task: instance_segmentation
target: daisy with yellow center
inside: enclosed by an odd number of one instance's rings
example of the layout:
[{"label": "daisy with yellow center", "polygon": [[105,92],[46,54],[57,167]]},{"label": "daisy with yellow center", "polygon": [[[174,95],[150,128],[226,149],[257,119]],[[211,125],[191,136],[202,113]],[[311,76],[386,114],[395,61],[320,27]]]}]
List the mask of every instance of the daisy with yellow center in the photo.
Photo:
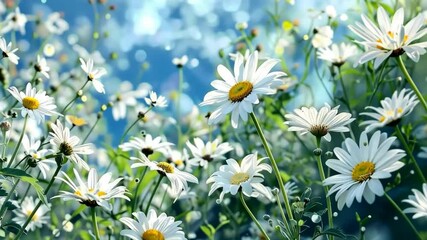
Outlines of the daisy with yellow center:
[{"label": "daisy with yellow center", "polygon": [[225,154],[229,152],[233,149],[230,144],[226,142],[222,143],[221,144],[220,139],[215,139],[213,142],[209,141],[205,144],[201,138],[194,138],[194,145],[189,141],[187,141],[186,145],[192,151],[193,158],[189,160],[189,164],[202,167],[207,170],[208,164],[213,161],[223,160],[226,159]]},{"label": "daisy with yellow center", "polygon": [[365,109],[370,109],[376,112],[364,112],[360,114],[373,118],[372,120],[368,120],[361,123],[361,126],[366,125],[366,131],[370,131],[374,129],[386,126],[394,126],[399,123],[401,119],[405,116],[410,114],[419,102],[419,101],[413,91],[408,89],[402,89],[404,90],[394,92],[391,98],[387,97],[380,101],[381,107],[375,107],[369,106]]},{"label": "daisy with yellow center", "polygon": [[39,123],[45,120],[45,116],[62,115],[56,112],[55,113],[56,106],[54,102],[54,98],[47,96],[45,91],[41,90],[37,91],[37,89],[32,87],[31,83],[28,83],[24,92],[19,91],[16,87],[10,87],[8,90],[14,98],[22,104],[21,113],[22,117],[28,116],[34,119]]},{"label": "daisy with yellow center", "polygon": [[374,64],[374,68],[376,68],[389,57],[397,57],[405,53],[409,58],[418,63],[421,54],[426,54],[427,42],[413,43],[423,37],[427,32],[424,28],[424,17],[420,14],[404,25],[404,8],[397,9],[391,20],[384,8],[379,7],[377,13],[377,25],[366,16],[362,14],[361,19],[362,17],[363,24],[358,22],[354,25],[348,27],[363,40],[355,42],[365,46],[366,53],[362,54],[357,64],[362,64],[371,60],[375,59]]},{"label": "daisy with yellow center", "polygon": [[94,64],[93,59],[89,58],[87,62],[86,63],[84,59],[80,58],[81,66],[82,70],[87,74],[87,80],[92,82],[93,85],[96,91],[100,93],[105,93],[105,91],[104,86],[100,80],[100,78],[106,74],[107,74],[107,72],[105,68],[94,68]]},{"label": "daisy with yellow center", "polygon": [[66,120],[71,124],[74,126],[80,127],[81,126],[87,125],[87,123],[85,119],[83,118],[79,118],[78,116],[70,115],[66,115]]},{"label": "daisy with yellow center", "polygon": [[207,180],[207,184],[213,183],[209,192],[209,196],[218,189],[223,188],[218,201],[221,202],[226,194],[229,193],[235,196],[239,190],[248,197],[257,197],[261,194],[267,197],[271,195],[270,191],[262,184],[264,177],[261,172],[264,171],[271,173],[272,167],[265,163],[261,163],[262,159],[258,160],[256,153],[245,156],[240,165],[235,159],[227,159],[227,165],[220,166],[219,171],[212,174]]},{"label": "daisy with yellow center", "polygon": [[248,118],[248,113],[253,113],[253,104],[259,104],[258,94],[275,94],[277,86],[281,85],[281,77],[286,76],[284,72],[270,72],[273,67],[280,61],[276,59],[268,59],[258,67],[258,52],[254,51],[246,61],[242,54],[238,53],[236,55],[234,67],[234,74],[223,65],[219,65],[217,69],[218,73],[222,80],[214,80],[211,84],[216,90],[211,91],[205,95],[204,100],[200,105],[202,106],[211,105],[220,105],[217,109],[212,112],[208,121],[209,124],[216,124],[223,120],[227,114],[231,112],[231,121],[234,128],[238,128],[239,117],[246,122]]},{"label": "daisy with yellow center", "polygon": [[376,131],[369,140],[366,131],[360,135],[359,146],[354,140],[347,138],[343,144],[344,148],[335,148],[334,153],[337,159],[330,159],[326,161],[326,166],[339,173],[328,178],[323,181],[323,185],[333,185],[328,192],[328,196],[336,193],[335,199],[338,205],[338,209],[342,209],[345,204],[350,208],[355,198],[359,203],[364,198],[371,205],[374,201],[376,196],[382,196],[384,193],[384,189],[380,179],[391,178],[391,173],[403,167],[404,163],[398,161],[405,156],[404,151],[399,149],[389,149],[397,137],[387,138],[387,134]]},{"label": "daisy with yellow center", "polygon": [[[31,214],[35,208],[36,207],[36,203],[33,198],[32,196],[28,197],[29,196],[25,197],[20,205],[20,208],[13,210],[13,211],[16,216],[11,220],[21,226],[25,223],[27,219]],[[29,223],[26,227],[26,231],[33,231],[37,228],[42,228],[45,223],[46,226],[49,222],[50,218],[48,213],[50,207],[50,203],[49,206],[43,205],[41,205],[31,219]]]},{"label": "daisy with yellow center", "polygon": [[131,168],[143,167],[147,166],[153,171],[157,171],[161,175],[167,177],[171,183],[171,187],[173,192],[175,196],[179,196],[183,190],[188,190],[188,181],[193,183],[198,184],[198,179],[194,176],[188,172],[182,171],[174,167],[171,163],[165,162],[160,162],[150,161],[144,154],[140,153],[139,158],[131,157],[131,160],[137,161],[131,165]]},{"label": "daisy with yellow center", "polygon": [[128,227],[131,229],[125,229],[120,232],[121,235],[129,238],[135,240],[186,240],[185,235],[179,226],[183,222],[179,221],[175,221],[174,217],[170,217],[163,213],[157,216],[157,214],[154,209],[150,209],[146,215],[142,212],[135,212],[132,214],[137,220],[127,217],[123,217],[119,220]]},{"label": "daisy with yellow center", "polygon": [[108,200],[115,198],[121,198],[129,201],[130,199],[125,195],[127,192],[125,186],[117,186],[122,179],[122,178],[115,179],[114,181],[110,182],[112,179],[112,173],[108,172],[103,175],[98,179],[98,175],[96,169],[92,168],[89,172],[87,179],[87,181],[83,181],[79,173],[76,169],[73,169],[75,177],[78,180],[76,185],[65,172],[61,172],[59,176],[56,178],[62,181],[72,188],[72,192],[62,191],[60,195],[55,196],[54,198],[61,198],[64,200],[76,200],[82,204],[92,207],[101,206],[107,210],[111,210],[111,206]]}]

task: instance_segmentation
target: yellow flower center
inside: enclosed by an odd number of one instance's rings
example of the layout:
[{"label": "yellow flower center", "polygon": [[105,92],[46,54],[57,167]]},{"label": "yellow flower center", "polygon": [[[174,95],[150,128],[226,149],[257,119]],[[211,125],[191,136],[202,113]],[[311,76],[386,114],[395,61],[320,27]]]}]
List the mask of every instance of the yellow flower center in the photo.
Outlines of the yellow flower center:
[{"label": "yellow flower center", "polygon": [[82,118],[76,117],[78,116],[68,115],[67,117],[70,122],[75,126],[79,127],[87,124],[87,122]]},{"label": "yellow flower center", "polygon": [[[37,221],[38,217],[39,218],[37,214],[37,212],[36,212],[31,219],[33,221]],[[29,216],[31,215],[32,212],[33,211],[28,209],[26,212],[26,215]]]},{"label": "yellow flower center", "polygon": [[354,181],[361,182],[368,180],[372,175],[375,171],[375,166],[372,162],[368,162],[364,161],[357,164],[353,169],[352,174],[352,178]]},{"label": "yellow flower center", "polygon": [[403,44],[407,42],[408,38],[408,35],[404,35],[403,42]]},{"label": "yellow flower center", "polygon": [[100,191],[96,194],[100,197],[107,195],[107,193],[103,191]]},{"label": "yellow flower center", "polygon": [[142,240],[163,240],[165,239],[163,234],[159,231],[155,229],[150,229],[146,231],[145,231],[142,236]]},{"label": "yellow flower center", "polygon": [[382,44],[382,40],[380,39],[379,38],[376,42],[379,44],[375,46],[377,47],[376,48],[381,50],[385,50],[384,49],[380,44]]},{"label": "yellow flower center", "polygon": [[64,142],[60,144],[59,148],[59,152],[63,153],[65,156],[69,156],[73,154],[73,149],[71,145],[66,142]]},{"label": "yellow flower center", "polygon": [[234,103],[235,102],[240,102],[245,98],[251,93],[253,89],[253,84],[248,81],[243,81],[234,85],[229,91],[229,100]]},{"label": "yellow flower center", "polygon": [[182,165],[183,164],[183,160],[179,159],[177,160],[175,160],[174,163],[178,166]]},{"label": "yellow flower center", "polygon": [[394,38],[394,33],[390,31],[387,32],[389,33],[387,33],[390,38]]},{"label": "yellow flower center", "polygon": [[91,72],[88,76],[88,80],[92,81],[94,78],[94,76]]},{"label": "yellow flower center", "polygon": [[25,97],[22,99],[22,103],[24,107],[31,110],[38,109],[40,104],[40,103],[36,98],[30,97]]},{"label": "yellow flower center", "polygon": [[379,122],[381,122],[381,123],[385,121],[386,118],[383,116],[382,115],[379,119],[378,118]]},{"label": "yellow flower center", "polygon": [[248,180],[249,179],[249,175],[247,173],[243,172],[239,172],[237,173],[236,173],[231,177],[230,182],[233,185],[238,185]]},{"label": "yellow flower center", "polygon": [[402,108],[398,108],[397,110],[397,114],[398,112],[399,114],[403,112],[403,109]]},{"label": "yellow flower center", "polygon": [[76,195],[82,197],[82,195],[80,191],[78,190],[73,193]]},{"label": "yellow flower center", "polygon": [[170,173],[174,173],[174,167],[168,163],[166,162],[161,162],[157,164],[157,167],[161,168],[161,169],[165,171],[163,172]]}]

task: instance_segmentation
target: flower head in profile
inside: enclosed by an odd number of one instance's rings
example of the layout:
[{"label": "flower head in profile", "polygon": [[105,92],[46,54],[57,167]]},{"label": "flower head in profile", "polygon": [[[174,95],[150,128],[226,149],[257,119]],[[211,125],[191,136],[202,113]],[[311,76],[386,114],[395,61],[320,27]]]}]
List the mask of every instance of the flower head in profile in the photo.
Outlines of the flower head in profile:
[{"label": "flower head in profile", "polygon": [[36,72],[40,72],[43,75],[48,79],[49,79],[49,74],[50,68],[47,64],[46,59],[44,57],[40,57],[40,55],[37,55],[37,62],[34,67],[36,71]]},{"label": "flower head in profile", "polygon": [[414,219],[422,217],[427,217],[427,184],[423,182],[422,189],[423,187],[423,192],[420,191],[416,189],[412,189],[413,194],[415,195],[409,195],[408,199],[403,200],[403,202],[405,202],[413,206],[408,208],[407,208],[402,212],[407,213],[415,213],[412,218]]},{"label": "flower head in profile", "polygon": [[62,14],[59,12],[54,12],[50,14],[44,24],[48,31],[53,34],[61,35],[61,34],[69,29],[69,24],[62,18]]},{"label": "flower head in profile", "polygon": [[188,190],[188,182],[198,183],[198,179],[194,176],[188,172],[182,171],[175,167],[170,163],[166,162],[162,162],[150,161],[144,154],[140,154],[139,158],[135,157],[131,157],[131,160],[137,161],[131,165],[131,168],[144,167],[149,167],[151,171],[156,171],[162,176],[166,176],[169,180],[171,182],[171,186],[172,190],[175,194],[173,194],[179,197],[183,190]]},{"label": "flower head in profile", "polygon": [[149,98],[145,98],[145,102],[149,105],[153,107],[157,107],[162,108],[167,107],[167,101],[165,97],[160,95],[158,96],[157,97],[157,93],[153,91],[151,91],[150,96]]},{"label": "flower head in profile", "polygon": [[284,123],[290,126],[288,130],[291,131],[299,131],[305,134],[309,132],[318,137],[324,137],[326,141],[331,141],[330,132],[348,132],[349,128],[345,126],[354,121],[354,118],[351,118],[351,113],[338,113],[339,106],[332,108],[327,104],[318,111],[315,107],[306,108],[308,107],[303,107],[300,109],[295,109],[293,113],[285,115],[285,118],[289,120]]},{"label": "flower head in profile", "polygon": [[27,83],[25,92],[20,92],[17,88],[13,86],[8,89],[12,96],[22,104],[21,113],[22,117],[28,116],[31,118],[35,119],[38,123],[42,122],[45,118],[45,116],[62,115],[54,111],[57,107],[54,102],[54,98],[50,97],[46,95],[46,91],[42,90],[37,91],[37,89],[32,87],[31,83]]},{"label": "flower head in profile", "polygon": [[186,144],[192,153],[193,158],[189,160],[189,163],[194,166],[200,166],[207,170],[208,163],[213,161],[226,159],[224,155],[229,152],[233,149],[230,144],[226,142],[221,144],[219,139],[216,139],[212,142],[209,141],[205,144],[202,139],[198,138],[194,138],[194,145],[188,140]]},{"label": "flower head in profile", "polygon": [[345,204],[350,208],[355,198],[359,203],[364,198],[371,205],[375,200],[375,196],[382,196],[384,193],[384,189],[380,179],[391,178],[391,173],[403,167],[404,163],[398,161],[405,156],[404,151],[399,149],[389,149],[397,137],[391,137],[387,138],[387,134],[376,131],[369,140],[367,136],[367,132],[362,132],[358,145],[354,140],[348,138],[344,141],[343,148],[336,147],[334,150],[335,156],[339,159],[330,159],[326,161],[326,166],[339,173],[328,178],[323,181],[323,185],[333,185],[328,192],[328,196],[336,193],[335,199],[337,199],[338,209],[342,209]]},{"label": "flower head in profile", "polygon": [[317,54],[318,58],[329,62],[333,64],[332,65],[340,67],[341,66],[351,57],[355,55],[357,51],[357,47],[353,45],[344,43],[339,44],[341,45],[335,44],[333,44],[330,46],[318,49]]},{"label": "flower head in profile", "polygon": [[23,138],[22,139],[22,146],[25,154],[31,158],[28,161],[28,165],[31,167],[38,167],[44,179],[46,179],[47,175],[47,174],[51,168],[51,167],[56,165],[55,161],[51,159],[43,159],[44,157],[50,153],[51,153],[51,150],[43,149],[41,149],[41,141],[39,140],[36,141],[31,135],[24,134]]},{"label": "flower head in profile", "polygon": [[184,233],[179,226],[182,222],[180,221],[175,221],[175,217],[170,217],[163,213],[157,216],[157,214],[154,209],[150,209],[147,214],[140,212],[135,212],[131,214],[137,219],[135,220],[128,217],[123,217],[119,220],[128,227],[131,229],[121,230],[120,235],[127,237],[134,240],[157,239],[158,240],[186,240]]},{"label": "flower head in profile", "polygon": [[96,169],[92,168],[90,170],[87,179],[87,181],[83,181],[78,171],[75,168],[73,169],[75,177],[77,180],[77,184],[74,183],[68,175],[64,172],[60,172],[60,175],[56,177],[56,178],[65,183],[71,188],[72,188],[72,192],[60,191],[62,193],[52,198],[61,198],[64,200],[75,200],[90,207],[101,206],[107,210],[111,210],[109,200],[116,198],[121,198],[130,201],[130,199],[125,195],[127,192],[126,187],[122,186],[117,186],[123,178],[119,178],[112,181],[112,173],[108,172],[103,175],[98,179],[98,175]]},{"label": "flower head in profile", "polygon": [[113,116],[114,120],[124,119],[126,116],[127,108],[130,107],[136,106],[138,102],[137,101],[138,98],[142,98],[148,95],[150,88],[151,90],[151,85],[147,83],[141,83],[136,90],[134,90],[131,82],[125,81],[120,84],[119,89],[115,95],[116,96],[112,96],[111,101],[113,102],[112,111]]},{"label": "flower head in profile", "polygon": [[7,43],[5,39],[2,37],[0,37],[0,49],[2,52],[2,58],[8,58],[10,62],[11,62],[16,65],[18,64],[18,60],[21,59],[14,53],[19,49],[17,48],[12,49],[12,42]]},{"label": "flower head in profile", "polygon": [[157,151],[162,153],[166,151],[166,147],[174,145],[171,143],[163,140],[162,137],[158,136],[159,137],[154,138],[149,134],[144,134],[146,135],[142,138],[135,137],[128,142],[126,142],[118,146],[124,151],[126,151],[137,150],[144,154],[147,157]]},{"label": "flower head in profile", "polygon": [[183,56],[179,58],[180,57],[173,58],[172,63],[179,68],[182,68],[188,61],[188,57],[187,55],[183,55]]},{"label": "flower head in profile", "polygon": [[327,47],[332,44],[332,40],[334,32],[330,26],[323,26],[321,27],[315,28],[315,32],[311,41],[314,48],[323,48]]},{"label": "flower head in profile", "polygon": [[234,71],[233,73],[223,65],[219,65],[217,68],[218,73],[223,80],[214,80],[211,84],[216,90],[211,91],[206,94],[202,103],[200,103],[201,106],[212,105],[220,105],[217,109],[212,112],[208,121],[209,124],[216,124],[223,120],[227,114],[231,112],[231,123],[234,128],[238,128],[239,117],[246,122],[248,118],[248,113],[253,113],[253,104],[259,104],[258,94],[274,94],[276,91],[275,86],[281,84],[280,78],[287,75],[282,72],[269,72],[281,60],[273,59],[268,59],[258,67],[258,50],[250,55],[248,60],[244,61],[244,56],[238,52],[234,65]]},{"label": "flower head in profile", "polygon": [[[35,208],[37,203],[34,200],[32,196],[26,196],[20,205],[20,208],[13,210],[13,211],[16,216],[12,220],[16,223],[21,226],[24,225],[24,224]],[[47,225],[49,222],[49,218],[50,220],[49,214],[47,214],[49,211],[50,204],[49,203],[49,207],[45,205],[41,205],[37,210],[31,219],[25,230],[28,231],[33,231],[37,228],[42,228],[42,225]]]},{"label": "flower head in profile", "polygon": [[264,180],[264,175],[260,172],[265,171],[271,173],[272,167],[265,163],[261,163],[262,159],[258,160],[257,153],[253,154],[250,154],[243,158],[243,159],[240,165],[235,159],[230,159],[226,160],[227,164],[220,167],[219,170],[212,174],[207,180],[207,184],[213,183],[209,192],[209,196],[218,189],[223,188],[218,201],[221,202],[226,194],[229,193],[235,196],[240,189],[243,194],[249,197],[257,197],[261,194],[268,197],[271,193],[262,183]]},{"label": "flower head in profile", "polygon": [[106,74],[108,72],[103,68],[98,68],[94,69],[94,63],[92,58],[89,58],[87,62],[86,63],[84,59],[80,58],[81,66],[82,70],[87,74],[87,77],[88,81],[91,81],[96,91],[100,93],[105,93],[104,85],[101,83],[100,78]]},{"label": "flower head in profile", "polygon": [[87,170],[90,169],[88,165],[79,155],[88,155],[94,153],[92,144],[79,144],[80,140],[77,136],[71,136],[69,128],[63,126],[59,120],[57,120],[55,125],[53,122],[50,126],[53,132],[50,132],[51,138],[50,142],[54,147],[58,153],[62,153],[66,157],[68,158],[80,167],[82,167]]},{"label": "flower head in profile", "polygon": [[364,115],[373,118],[373,120],[368,120],[361,123],[361,125],[367,125],[366,131],[370,131],[376,128],[387,126],[393,126],[399,123],[400,120],[405,116],[410,114],[419,101],[413,91],[408,89],[404,89],[399,92],[395,91],[391,98],[387,97],[381,101],[381,107],[375,107],[369,106],[365,109],[371,109],[376,112],[363,112],[359,115]]},{"label": "flower head in profile", "polygon": [[19,7],[17,7],[14,12],[9,13],[6,17],[2,24],[2,29],[1,27],[0,33],[3,34],[9,32],[13,30],[16,31],[20,31],[21,34],[25,34],[25,26],[27,22],[27,18],[26,15],[21,13]]},{"label": "flower head in profile", "polygon": [[375,59],[374,64],[374,68],[377,68],[383,61],[389,57],[396,57],[406,53],[406,55],[417,63],[421,54],[426,54],[427,42],[413,43],[417,40],[423,37],[427,32],[423,29],[424,23],[424,17],[420,14],[404,25],[404,8],[397,9],[391,20],[384,8],[379,7],[377,11],[377,25],[371,21],[368,17],[362,14],[361,16],[363,24],[358,22],[353,26],[349,26],[350,30],[363,40],[355,42],[364,46],[366,52],[362,54],[358,62],[360,64]]},{"label": "flower head in profile", "polygon": [[69,124],[70,123],[73,126],[79,127],[84,126],[88,124],[86,120],[83,118],[77,117],[79,116],[71,115],[66,115],[65,118]]}]

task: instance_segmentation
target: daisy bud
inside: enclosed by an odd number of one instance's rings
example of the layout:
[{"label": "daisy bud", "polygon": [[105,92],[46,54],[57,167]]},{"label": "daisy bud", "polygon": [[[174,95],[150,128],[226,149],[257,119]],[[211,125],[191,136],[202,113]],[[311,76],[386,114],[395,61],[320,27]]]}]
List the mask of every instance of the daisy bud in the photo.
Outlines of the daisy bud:
[{"label": "daisy bud", "polygon": [[366,229],[363,225],[360,230],[361,232],[365,232],[366,230]]},{"label": "daisy bud", "polygon": [[4,133],[10,130],[11,126],[10,122],[6,121],[4,121],[0,123],[0,130]]},{"label": "daisy bud", "polygon": [[135,183],[137,183],[141,180],[138,178],[136,178],[134,179]]},{"label": "daisy bud", "polygon": [[318,148],[317,148],[313,150],[313,154],[316,156],[321,156],[322,152],[322,149]]},{"label": "daisy bud", "polygon": [[271,219],[270,215],[266,214],[264,216],[263,214],[263,218],[265,221],[269,221]]},{"label": "daisy bud", "polygon": [[271,191],[273,195],[278,195],[279,193],[279,189],[277,188],[273,188],[275,189],[271,189],[273,190]]},{"label": "daisy bud", "polygon": [[235,28],[240,31],[242,31],[248,28],[248,23],[246,22],[239,22],[241,23],[236,23]]},{"label": "daisy bud", "polygon": [[271,227],[273,227],[274,226],[273,221],[274,220],[270,219],[269,218],[268,223],[270,226]]},{"label": "daisy bud", "polygon": [[338,212],[334,212],[333,215],[335,217],[339,216],[338,215]]},{"label": "daisy bud", "polygon": [[77,93],[77,96],[81,97],[83,94],[83,90],[79,90]]},{"label": "daisy bud", "polygon": [[103,104],[101,107],[101,111],[106,111],[108,107],[107,105]]},{"label": "daisy bud", "polygon": [[224,58],[225,54],[223,49],[220,49],[218,52],[218,54],[221,59]]},{"label": "daisy bud", "polygon": [[254,37],[258,36],[259,32],[258,33],[258,29],[255,28],[251,30],[251,36]]},{"label": "daisy bud", "polygon": [[145,117],[145,114],[141,111],[139,112],[138,113],[138,119],[141,119]]},{"label": "daisy bud", "polygon": [[328,151],[325,153],[326,157],[330,158],[333,157],[333,152],[329,151]]},{"label": "daisy bud", "polygon": [[103,113],[99,112],[97,114],[97,119],[98,119],[102,118],[102,114]]},{"label": "daisy bud", "polygon": [[39,77],[35,79],[35,85],[40,85],[38,84],[42,83],[42,78]]},{"label": "daisy bud", "polygon": [[256,47],[256,49],[259,53],[260,52],[263,50],[263,46],[260,44],[259,43]]},{"label": "daisy bud", "polygon": [[315,223],[319,223],[321,221],[321,217],[316,213],[314,213],[311,218],[312,222]]},{"label": "daisy bud", "polygon": [[28,157],[27,162],[28,166],[32,168],[35,168],[37,165],[37,161],[36,159],[32,157]]}]

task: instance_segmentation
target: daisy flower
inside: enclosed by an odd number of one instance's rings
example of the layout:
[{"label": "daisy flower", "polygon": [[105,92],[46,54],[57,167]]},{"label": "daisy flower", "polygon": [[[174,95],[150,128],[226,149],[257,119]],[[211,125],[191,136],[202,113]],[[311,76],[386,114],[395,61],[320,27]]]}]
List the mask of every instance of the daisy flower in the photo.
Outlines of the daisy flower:
[{"label": "daisy flower", "polygon": [[120,235],[130,238],[134,240],[152,239],[173,240],[186,240],[184,233],[179,226],[182,222],[180,221],[175,221],[175,217],[170,217],[163,213],[158,216],[154,209],[150,209],[146,215],[142,212],[135,212],[132,214],[137,220],[127,217],[123,217],[119,220],[128,227],[131,229],[127,229],[121,230]]},{"label": "daisy flower", "polygon": [[207,179],[206,183],[208,184],[213,183],[209,192],[209,196],[218,189],[222,187],[222,191],[218,200],[221,203],[225,194],[230,193],[235,196],[240,188],[243,194],[249,197],[258,197],[260,193],[268,198],[271,195],[267,188],[262,184],[264,177],[260,171],[266,171],[271,173],[272,167],[265,163],[261,163],[262,159],[258,160],[256,153],[245,156],[240,165],[235,159],[226,159],[227,165],[223,165]]},{"label": "daisy flower", "polygon": [[313,37],[311,42],[314,48],[324,48],[332,44],[332,40],[334,32],[330,26],[324,26],[316,28],[315,28]]},{"label": "daisy flower", "polygon": [[66,115],[65,118],[69,124],[70,123],[73,126],[81,127],[82,126],[87,125],[87,121],[83,118],[77,117],[79,116],[70,115]]},{"label": "daisy flower", "polygon": [[50,132],[51,138],[50,143],[53,145],[57,152],[64,154],[66,157],[70,159],[76,164],[80,167],[82,167],[87,170],[90,169],[88,165],[79,155],[88,155],[94,153],[92,144],[85,144],[79,145],[80,139],[76,136],[70,136],[70,132],[69,128],[63,126],[59,120],[57,120],[55,125],[53,122],[50,126],[53,132]]},{"label": "daisy flower", "polygon": [[19,31],[22,35],[25,34],[25,26],[27,22],[27,18],[25,14],[21,14],[20,9],[17,7],[14,12],[9,13],[6,17],[2,24],[2,29],[1,27],[0,33],[2,34],[12,31],[10,30]]},{"label": "daisy flower", "polygon": [[239,116],[245,122],[248,118],[248,113],[253,113],[253,104],[259,104],[258,94],[274,94],[276,91],[272,85],[281,84],[280,78],[287,75],[282,72],[269,72],[280,60],[274,59],[268,59],[258,67],[258,51],[254,51],[244,65],[244,57],[239,52],[234,63],[234,74],[223,65],[219,65],[216,70],[223,80],[214,80],[211,84],[216,90],[208,92],[205,96],[203,102],[199,104],[203,106],[215,104],[221,105],[215,110],[211,114],[208,121],[209,124],[215,124],[223,120],[227,114],[231,112],[231,121],[234,128],[238,128]]},{"label": "daisy flower", "polygon": [[212,142],[209,141],[205,144],[202,139],[198,138],[194,138],[194,145],[189,141],[187,141],[186,145],[192,151],[193,158],[189,160],[189,163],[194,166],[200,166],[207,170],[208,163],[213,161],[226,159],[224,155],[229,152],[233,149],[230,144],[226,142],[221,144],[219,139],[216,139]]},{"label": "daisy flower", "polygon": [[163,153],[168,146],[172,146],[173,144],[169,142],[163,141],[162,137],[159,136],[153,139],[153,137],[149,134],[144,134],[146,135],[142,138],[134,137],[133,139],[128,142],[124,143],[118,146],[124,151],[126,151],[137,150],[143,153],[147,157],[157,151],[161,152]]},{"label": "daisy flower", "polygon": [[103,85],[99,79],[108,72],[104,68],[100,68],[94,69],[94,65],[92,57],[88,59],[87,63],[83,60],[85,59],[80,58],[81,66],[82,70],[87,74],[87,79],[92,82],[96,91],[100,93],[105,93],[104,85]]},{"label": "daisy flower", "polygon": [[335,156],[339,159],[330,159],[326,161],[326,166],[339,173],[324,180],[322,185],[333,185],[328,192],[328,196],[336,193],[335,199],[338,205],[338,209],[342,209],[345,204],[350,207],[355,198],[359,203],[364,198],[371,205],[374,201],[376,195],[381,197],[384,193],[384,189],[380,179],[391,178],[391,173],[403,167],[404,163],[398,161],[405,156],[404,151],[399,149],[389,149],[397,137],[391,137],[387,138],[387,134],[376,131],[369,141],[365,130],[360,136],[359,145],[353,140],[348,138],[344,141],[343,148],[336,147],[334,150]]},{"label": "daisy flower", "polygon": [[49,79],[49,74],[50,68],[47,64],[46,59],[44,57],[40,57],[40,55],[37,55],[37,62],[34,67],[36,71],[36,72],[40,72],[42,74],[48,79]]},{"label": "daisy flower", "polygon": [[130,159],[138,162],[131,164],[131,168],[143,167],[148,166],[152,171],[156,171],[163,176],[167,177],[171,183],[171,187],[176,196],[180,196],[183,190],[188,191],[188,181],[193,183],[198,184],[198,179],[191,174],[180,170],[167,162],[160,162],[150,161],[144,154],[140,154],[140,158],[132,157]]},{"label": "daisy flower", "polygon": [[406,53],[406,55],[417,63],[421,54],[426,54],[427,42],[415,43],[413,42],[421,38],[427,33],[424,29],[420,31],[420,30],[424,25],[424,17],[420,14],[411,20],[405,25],[403,24],[404,20],[404,9],[402,8],[398,9],[391,20],[385,10],[380,6],[377,11],[377,19],[378,25],[372,22],[369,18],[362,14],[361,16],[363,24],[358,22],[353,26],[349,26],[350,30],[354,32],[359,37],[363,40],[355,42],[364,46],[366,50],[357,63],[362,64],[368,61],[375,59],[374,64],[374,68],[377,68],[383,61],[389,57],[396,57]]},{"label": "daisy flower", "polygon": [[300,131],[302,135],[303,135],[309,132],[318,137],[324,137],[328,142],[331,141],[331,137],[330,132],[347,132],[350,130],[346,125],[354,121],[356,119],[351,118],[351,114],[346,112],[342,113],[338,113],[339,106],[332,108],[327,104],[318,111],[315,107],[306,108],[308,107],[303,107],[300,109],[295,109],[293,114],[286,114],[285,118],[289,120],[284,123],[290,126],[288,131]]},{"label": "daisy flower", "polygon": [[21,59],[14,53],[19,49],[17,48],[12,49],[12,42],[7,43],[5,39],[2,37],[0,37],[0,49],[2,52],[2,58],[8,58],[10,62],[14,63],[16,65],[18,64],[18,60]]},{"label": "daisy flower", "polygon": [[192,169],[190,168],[186,168],[188,160],[189,157],[186,149],[182,149],[184,150],[182,152],[175,149],[167,148],[167,149],[164,154],[166,154],[165,155],[167,162],[172,164],[176,167],[181,170],[186,169],[186,171],[190,171]]},{"label": "daisy flower", "polygon": [[179,68],[182,68],[188,61],[188,57],[189,56],[185,55],[179,58],[178,57],[174,58],[173,57],[172,63]]},{"label": "daisy flower", "polygon": [[145,98],[145,102],[149,105],[155,107],[157,107],[162,108],[167,107],[167,101],[165,97],[160,95],[158,97],[156,93],[157,92],[151,91],[150,96],[149,98]]},{"label": "daisy flower", "polygon": [[137,106],[137,98],[141,98],[147,96],[152,86],[146,83],[143,83],[139,85],[138,89],[132,90],[133,87],[131,82],[125,81],[120,84],[119,90],[113,98],[111,99],[113,103],[112,112],[114,120],[124,119],[126,116],[126,112],[128,107]]},{"label": "daisy flower", "polygon": [[56,166],[56,162],[54,160],[50,159],[41,159],[43,158],[47,155],[52,152],[51,150],[41,149],[41,141],[39,140],[35,141],[32,137],[27,137],[29,136],[25,133],[22,139],[22,145],[25,154],[31,156],[31,157],[35,162],[34,161],[35,166],[30,166],[33,167],[37,166],[42,174],[43,178],[46,179],[47,175],[47,174],[50,170],[52,166]]},{"label": "daisy flower", "polygon": [[50,33],[60,35],[69,29],[69,24],[62,18],[62,14],[58,12],[54,12],[50,14],[44,24],[46,28]]},{"label": "daisy flower", "polygon": [[413,206],[408,208],[407,208],[402,212],[407,213],[415,213],[412,218],[414,219],[422,217],[427,217],[427,185],[425,182],[422,186],[424,192],[420,192],[420,191],[416,189],[412,189],[413,194],[415,195],[409,195],[408,199],[402,201],[408,203]]},{"label": "daisy flower", "polygon": [[394,92],[391,98],[387,97],[381,101],[381,107],[375,107],[369,106],[365,109],[371,109],[376,112],[364,112],[359,115],[365,115],[374,119],[372,120],[368,120],[361,123],[360,125],[367,125],[366,131],[370,131],[376,128],[387,126],[393,126],[399,123],[402,117],[410,114],[419,101],[413,91],[408,89],[404,89],[399,92],[397,91]]},{"label": "daisy flower", "polygon": [[330,46],[318,49],[317,54],[318,58],[329,62],[333,64],[332,65],[340,67],[341,66],[351,57],[356,54],[357,50],[356,46],[350,44],[342,43],[340,45],[336,44],[333,44]]},{"label": "daisy flower", "polygon": [[130,201],[130,200],[126,195],[126,186],[117,186],[123,178],[116,179],[110,183],[112,177],[112,173],[108,172],[103,175],[98,179],[98,175],[96,169],[92,168],[90,170],[86,182],[82,180],[82,179],[78,171],[75,168],[73,169],[75,177],[77,180],[77,184],[74,183],[66,173],[61,171],[59,176],[55,178],[65,183],[72,188],[73,192],[61,191],[60,190],[61,194],[53,197],[54,198],[61,198],[64,200],[74,200],[78,201],[82,204],[91,207],[101,206],[107,210],[111,210],[111,206],[108,201],[114,198],[121,198]]},{"label": "daisy flower", "polygon": [[21,109],[21,115],[24,117],[28,115],[31,118],[35,119],[38,123],[42,122],[45,118],[44,116],[61,115],[53,110],[57,107],[54,102],[54,98],[50,97],[46,95],[46,91],[42,90],[37,91],[37,89],[32,87],[31,83],[27,83],[25,92],[21,92],[14,86],[9,88],[8,90],[14,98],[20,102],[23,106]]},{"label": "daisy flower", "polygon": [[[13,221],[17,224],[21,226],[25,223],[27,219],[31,214],[35,208],[36,207],[36,203],[31,195],[30,197],[26,196],[20,206],[20,208],[13,210],[13,211],[16,216],[11,220]],[[49,218],[50,220],[49,214],[47,214],[49,211],[50,205],[49,203],[49,207],[45,205],[41,205],[31,219],[31,220],[25,229],[27,231],[33,231],[37,228],[42,228],[43,224],[47,225],[49,222]]]}]

